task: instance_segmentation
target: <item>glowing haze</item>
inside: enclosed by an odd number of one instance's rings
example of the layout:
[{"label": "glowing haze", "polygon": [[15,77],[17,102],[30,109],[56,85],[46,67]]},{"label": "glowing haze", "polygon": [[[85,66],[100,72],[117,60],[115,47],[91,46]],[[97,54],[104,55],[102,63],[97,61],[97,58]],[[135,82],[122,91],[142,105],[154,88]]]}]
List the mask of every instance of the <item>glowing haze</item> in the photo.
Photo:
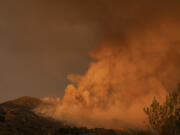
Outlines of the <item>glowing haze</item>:
[{"label": "glowing haze", "polygon": [[[90,52],[90,54],[95,60],[91,62],[87,72],[83,75],[72,74],[67,77],[71,82],[66,88],[64,97],[61,101],[53,102],[46,99],[47,102],[52,104],[48,106],[37,108],[38,112],[49,115],[59,120],[61,120],[73,125],[93,127],[117,128],[130,127],[142,127],[145,117],[142,108],[150,104],[154,96],[158,98],[161,102],[169,90],[176,86],[177,83],[180,79],[180,46],[179,41],[180,29],[179,24],[167,19],[155,22],[151,27],[144,28],[142,32],[133,31],[128,33],[125,41],[117,40],[109,40],[103,42]],[[160,23],[160,27],[156,25]]]},{"label": "glowing haze", "polygon": [[[52,31],[61,31],[61,42],[59,42],[58,32],[46,36],[51,39],[43,56],[46,56],[44,60],[46,66],[41,66],[47,72],[56,76],[55,70],[63,65],[56,64],[58,57],[62,57],[56,51],[56,44],[64,42],[64,38],[71,44],[67,50],[80,50],[74,42],[75,40],[82,41],[76,44],[83,43],[87,45],[92,42],[98,44],[90,51],[90,55],[93,59],[89,66],[88,70],[82,75],[71,74],[67,77],[70,81],[65,90],[65,96],[61,99],[55,99],[47,97],[42,100],[49,104],[36,108],[36,112],[44,114],[73,125],[92,127],[117,128],[130,127],[141,127],[145,118],[142,108],[150,104],[155,95],[159,100],[163,100],[167,92],[176,86],[180,79],[180,15],[179,0],[141,0],[137,1],[129,0],[75,0],[63,1],[52,0],[53,2],[45,0],[43,12],[45,7],[52,10],[47,10],[48,17],[44,16],[37,27],[39,28],[43,24],[52,24],[52,30],[43,32],[47,29],[46,27],[39,30],[42,34],[36,34],[35,39],[39,41],[46,39],[45,33]],[[64,67],[72,69],[79,66],[79,70],[85,64],[75,62],[73,58],[73,65]],[[38,5],[35,10],[39,11],[42,1],[34,1],[33,4]],[[38,48],[45,47],[46,42],[42,42]],[[51,46],[55,51],[51,52],[52,58],[49,57],[50,50]],[[21,30],[24,36],[24,28],[19,29],[12,27],[17,31]],[[76,30],[75,34],[73,35],[70,34],[72,28]],[[31,26],[33,21],[30,19],[27,24]],[[43,86],[48,85],[53,82],[47,81]],[[36,12],[29,10],[33,17]],[[61,27],[57,26],[57,22],[62,23]],[[67,62],[68,57],[64,57],[63,61]],[[36,15],[40,15],[36,17],[37,21],[41,14]],[[54,5],[66,5],[60,7]],[[29,39],[30,35],[23,39]],[[24,48],[29,51],[28,46]],[[62,19],[57,19],[59,15]],[[37,56],[42,53],[37,52]],[[41,72],[41,67],[37,73]],[[64,15],[65,8],[67,12]],[[35,60],[39,57],[33,57]],[[75,35],[79,35],[79,39]],[[55,41],[54,48],[52,46]],[[64,44],[64,48],[68,47]],[[21,41],[23,36],[20,36]],[[59,90],[60,94],[63,91]],[[25,9],[24,6],[20,6]],[[39,60],[38,63],[43,60]],[[35,26],[36,22],[34,21]]]}]

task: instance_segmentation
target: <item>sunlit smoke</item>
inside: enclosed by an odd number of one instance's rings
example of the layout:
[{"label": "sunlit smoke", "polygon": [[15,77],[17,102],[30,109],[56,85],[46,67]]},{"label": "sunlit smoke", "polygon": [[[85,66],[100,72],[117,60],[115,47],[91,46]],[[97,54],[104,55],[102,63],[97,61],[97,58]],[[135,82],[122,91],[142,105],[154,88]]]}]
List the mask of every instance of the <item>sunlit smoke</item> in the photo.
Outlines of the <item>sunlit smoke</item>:
[{"label": "sunlit smoke", "polygon": [[90,52],[90,55],[93,59],[87,71],[84,75],[80,75],[72,74],[67,77],[71,82],[66,88],[64,98],[60,101],[56,102],[48,100],[48,105],[42,106],[36,109],[36,112],[50,116],[71,125],[82,126],[86,126],[90,128],[98,127],[111,128],[120,128],[143,127],[145,118],[143,108],[149,105],[154,97],[158,98],[158,100],[163,101],[168,91],[175,87],[180,79],[180,24],[179,18],[180,14],[178,5],[179,1],[174,1],[170,5],[168,1],[139,1],[141,2],[117,1],[104,0],[97,4],[102,5],[95,10],[98,11],[98,19],[93,18],[100,24],[99,29],[102,29],[101,34],[98,38],[102,41]]},{"label": "sunlit smoke", "polygon": [[157,27],[144,29],[144,32],[140,33],[133,33],[129,34],[126,42],[114,41],[106,41],[89,53],[95,59],[90,64],[88,71],[82,76],[73,74],[68,76],[68,79],[72,82],[66,88],[64,97],[62,101],[50,100],[48,98],[49,106],[40,107],[36,109],[37,112],[49,115],[57,119],[73,125],[79,126],[96,127],[112,128],[135,127],[142,127],[143,123],[145,119],[145,115],[142,108],[149,105],[154,97],[155,95],[161,102],[168,91],[175,87],[180,78],[180,43],[179,41],[180,29],[177,24],[170,24],[168,23],[160,28]]}]

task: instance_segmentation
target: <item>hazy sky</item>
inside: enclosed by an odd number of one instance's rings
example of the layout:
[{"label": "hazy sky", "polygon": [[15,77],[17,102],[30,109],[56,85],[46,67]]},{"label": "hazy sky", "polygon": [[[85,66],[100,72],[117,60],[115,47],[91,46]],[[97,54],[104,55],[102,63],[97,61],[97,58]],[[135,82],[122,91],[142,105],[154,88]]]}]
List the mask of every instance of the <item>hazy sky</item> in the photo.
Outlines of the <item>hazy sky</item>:
[{"label": "hazy sky", "polygon": [[66,76],[71,73],[83,73],[87,70],[90,59],[88,56],[88,51],[101,41],[108,39],[122,40],[128,32],[133,30],[142,31],[144,27],[151,25],[153,21],[158,21],[160,17],[170,17],[178,19],[180,13],[179,8],[179,0],[168,1],[164,0],[151,0],[147,1],[143,0],[135,1],[137,0],[1,0],[0,3],[0,81],[0,102],[3,101],[26,95],[38,97],[51,96],[58,96],[62,97],[64,93],[64,89],[68,82]]},{"label": "hazy sky", "polygon": [[[26,95],[30,96],[41,97],[49,95],[50,96],[63,96],[64,89],[68,82],[66,78],[67,74],[72,73],[82,73],[87,69],[89,61],[88,52],[90,49],[97,41],[96,35],[98,34],[97,21],[90,18],[86,17],[88,5],[84,2],[82,7],[73,2],[66,2],[66,0],[1,0],[0,3],[0,76],[0,101],[6,100]],[[89,16],[93,17],[93,14]]]}]

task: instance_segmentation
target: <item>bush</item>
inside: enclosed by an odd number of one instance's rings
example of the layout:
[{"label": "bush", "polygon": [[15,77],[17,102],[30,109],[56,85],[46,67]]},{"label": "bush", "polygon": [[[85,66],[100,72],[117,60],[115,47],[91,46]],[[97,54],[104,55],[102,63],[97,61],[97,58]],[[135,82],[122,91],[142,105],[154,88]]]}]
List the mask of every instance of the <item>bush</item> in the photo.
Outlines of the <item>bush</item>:
[{"label": "bush", "polygon": [[144,108],[144,111],[148,117],[149,123],[151,128],[159,135],[180,135],[180,83],[177,88],[168,94],[164,103],[162,104],[159,103],[157,99],[154,98],[151,105],[148,107]]}]

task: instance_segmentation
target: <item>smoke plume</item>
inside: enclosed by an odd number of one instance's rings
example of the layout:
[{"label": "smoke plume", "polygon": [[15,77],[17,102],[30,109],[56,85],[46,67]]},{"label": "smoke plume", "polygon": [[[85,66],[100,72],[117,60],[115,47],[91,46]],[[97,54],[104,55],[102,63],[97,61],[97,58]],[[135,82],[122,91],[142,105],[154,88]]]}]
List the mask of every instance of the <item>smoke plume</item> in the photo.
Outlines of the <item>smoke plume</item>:
[{"label": "smoke plume", "polygon": [[[113,10],[111,20],[104,19],[102,27],[107,26],[101,38],[100,44],[90,51],[90,55],[93,59],[86,73],[83,75],[72,74],[67,77],[71,82],[66,88],[64,98],[60,101],[58,100],[46,99],[45,102],[49,103],[48,106],[43,106],[36,109],[37,113],[42,113],[63,121],[69,124],[80,126],[112,128],[135,127],[142,127],[143,123],[145,119],[145,115],[143,111],[143,107],[148,106],[154,97],[157,97],[162,102],[168,91],[174,88],[180,79],[180,23],[174,16],[179,16],[175,12],[179,10],[174,5],[167,6],[164,0],[165,7],[157,3],[155,6],[151,5],[147,8],[143,7],[144,4],[131,7],[130,5],[127,9],[131,8],[134,12],[128,16],[128,12],[123,11],[122,7],[122,11],[113,4],[111,5]],[[122,19],[126,19],[126,23],[122,24]],[[147,14],[147,17],[142,15]],[[120,16],[121,20],[117,17]]]}]

